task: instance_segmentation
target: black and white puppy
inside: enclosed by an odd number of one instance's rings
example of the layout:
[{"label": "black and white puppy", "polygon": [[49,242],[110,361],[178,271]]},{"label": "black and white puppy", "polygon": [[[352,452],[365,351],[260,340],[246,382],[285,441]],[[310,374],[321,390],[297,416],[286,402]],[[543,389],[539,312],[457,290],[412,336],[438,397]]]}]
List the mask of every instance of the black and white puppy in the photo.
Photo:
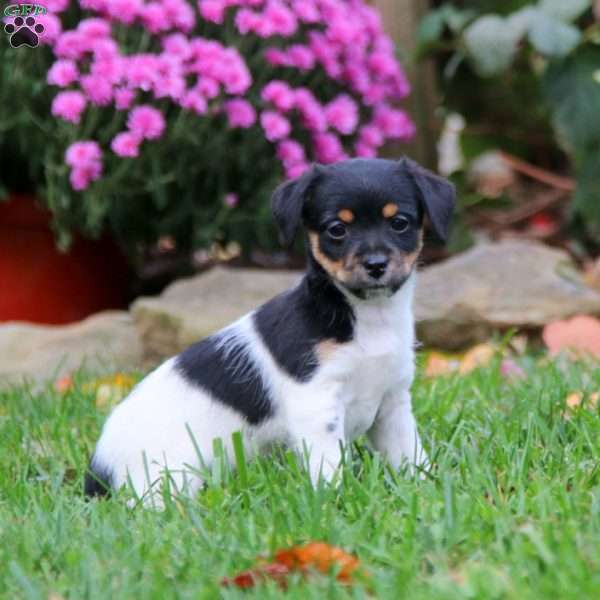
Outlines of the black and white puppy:
[{"label": "black and white puppy", "polygon": [[159,487],[166,469],[175,490],[193,493],[201,486],[200,465],[211,465],[214,439],[221,438],[227,457],[233,458],[232,433],[241,431],[246,451],[253,454],[277,441],[308,453],[311,480],[331,479],[341,459],[341,446],[366,432],[373,445],[397,468],[404,462],[425,466],[427,459],[420,442],[412,412],[410,390],[413,378],[415,337],[412,306],[416,261],[421,249],[425,217],[438,238],[445,241],[453,211],[455,191],[451,184],[406,158],[398,162],[380,159],[354,159],[327,166],[316,165],[302,177],[279,186],[272,198],[272,208],[284,242],[291,245],[301,224],[305,227],[308,252],[308,272],[297,287],[278,296],[226,328],[197,343],[152,371],[108,417],[95,451],[86,483],[86,492],[91,495],[130,483],[140,497]]}]

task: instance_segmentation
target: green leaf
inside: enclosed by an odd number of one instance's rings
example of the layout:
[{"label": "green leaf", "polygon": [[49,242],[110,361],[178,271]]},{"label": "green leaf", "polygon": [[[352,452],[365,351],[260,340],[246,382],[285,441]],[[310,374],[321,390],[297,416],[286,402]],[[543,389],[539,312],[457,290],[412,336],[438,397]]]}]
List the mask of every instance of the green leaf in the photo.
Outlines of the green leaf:
[{"label": "green leaf", "polygon": [[529,40],[536,50],[547,57],[563,57],[571,53],[579,43],[582,37],[580,31],[574,26],[558,19],[550,16],[543,12],[538,11],[537,16],[532,25],[529,31]]},{"label": "green leaf", "polygon": [[511,27],[509,21],[497,15],[487,15],[477,19],[465,30],[464,39],[468,54],[472,61],[477,72],[482,76],[492,76],[500,73],[510,66],[516,54],[521,33],[521,28],[516,26]]},{"label": "green leaf", "polygon": [[551,63],[542,80],[542,90],[551,108],[553,124],[560,142],[564,149],[573,154],[582,152],[587,148],[600,146],[600,87],[594,77],[600,63],[600,47],[588,45],[583,47],[563,61]]},{"label": "green leaf", "polygon": [[584,154],[576,166],[576,173],[577,187],[574,199],[574,209],[587,220],[594,224],[596,229],[600,232],[600,177],[598,176],[600,172],[600,146],[598,146],[594,152],[590,151]]},{"label": "green leaf", "polygon": [[552,17],[565,21],[573,21],[580,17],[584,12],[590,8],[592,4],[591,0],[540,0],[539,7],[543,12]]},{"label": "green leaf", "polygon": [[417,43],[420,47],[429,45],[438,42],[443,32],[445,21],[443,12],[439,10],[427,14],[420,22],[417,31]]}]

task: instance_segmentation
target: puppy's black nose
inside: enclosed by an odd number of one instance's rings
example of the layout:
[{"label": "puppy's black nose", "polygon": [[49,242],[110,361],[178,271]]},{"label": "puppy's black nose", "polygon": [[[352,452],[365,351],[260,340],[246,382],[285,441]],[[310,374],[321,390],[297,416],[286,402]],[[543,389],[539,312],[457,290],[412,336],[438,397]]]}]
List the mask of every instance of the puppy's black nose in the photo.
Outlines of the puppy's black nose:
[{"label": "puppy's black nose", "polygon": [[381,278],[385,272],[388,264],[389,260],[386,256],[379,254],[375,255],[371,255],[365,258],[363,264],[367,272],[372,278],[377,279]]}]

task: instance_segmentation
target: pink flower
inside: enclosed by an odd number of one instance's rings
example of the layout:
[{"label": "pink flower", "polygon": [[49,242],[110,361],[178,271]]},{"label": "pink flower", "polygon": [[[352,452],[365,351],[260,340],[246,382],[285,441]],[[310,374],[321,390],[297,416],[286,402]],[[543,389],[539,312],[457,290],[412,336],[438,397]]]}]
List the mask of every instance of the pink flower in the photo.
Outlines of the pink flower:
[{"label": "pink flower", "polygon": [[360,157],[369,158],[373,158],[377,156],[377,149],[374,147],[360,141],[355,144],[355,152],[356,156]]},{"label": "pink flower", "polygon": [[186,88],[186,84],[184,78],[179,76],[165,76],[156,79],[153,86],[155,98],[161,98],[168,97],[177,100],[183,97]]},{"label": "pink flower", "polygon": [[239,196],[235,193],[230,192],[225,195],[224,199],[224,203],[227,207],[232,208],[234,208],[239,202]]},{"label": "pink flower", "polygon": [[94,141],[86,141],[73,142],[67,149],[65,153],[65,162],[72,167],[72,171],[70,175],[70,181],[73,188],[78,191],[85,189],[91,182],[96,180],[101,176],[102,170],[102,153],[98,144]]},{"label": "pink flower", "polygon": [[78,91],[62,91],[54,99],[51,106],[51,114],[58,117],[75,124],[79,124],[81,116],[86,106],[86,100],[84,95]]},{"label": "pink flower", "polygon": [[314,0],[295,0],[292,4],[295,13],[302,22],[311,24],[319,22],[321,17],[318,9]]},{"label": "pink flower", "polygon": [[374,125],[366,125],[360,128],[359,135],[359,139],[361,143],[369,146],[378,147],[382,145],[384,141],[384,137],[381,131]]},{"label": "pink flower", "polygon": [[220,87],[218,82],[211,78],[207,77],[202,77],[195,86],[198,92],[208,99],[212,99],[218,96],[220,91]]},{"label": "pink flower", "polygon": [[49,12],[54,13],[58,13],[64,11],[68,7],[70,0],[40,0],[36,3],[47,8]]},{"label": "pink flower", "polygon": [[264,37],[268,37],[272,34],[280,35],[284,37],[288,37],[294,34],[298,28],[298,22],[294,13],[278,0],[270,0],[264,13],[262,19],[266,26],[264,30],[265,34]]},{"label": "pink flower", "polygon": [[77,167],[72,170],[69,177],[71,185],[75,191],[81,191],[87,188],[91,182],[100,178],[102,171],[102,163],[93,163],[83,167]]},{"label": "pink flower", "polygon": [[106,7],[105,9],[109,16],[115,20],[127,24],[131,24],[137,17],[142,15],[145,9],[143,0],[106,0]]},{"label": "pink flower", "polygon": [[295,97],[294,92],[286,82],[277,80],[273,80],[264,87],[261,92],[261,97],[264,101],[269,102],[275,106],[280,112],[286,112],[294,107]]},{"label": "pink flower", "polygon": [[301,70],[311,70],[315,64],[315,57],[311,49],[306,46],[300,44],[296,44],[289,47],[287,52],[287,56],[290,64]]},{"label": "pink flower", "polygon": [[340,133],[348,135],[354,132],[359,121],[358,107],[352,98],[345,94],[341,94],[325,106],[325,114],[329,126],[335,129]]},{"label": "pink flower", "polygon": [[96,141],[84,140],[82,141],[74,142],[68,147],[65,153],[65,163],[73,168],[80,167],[84,167],[97,162],[101,162],[102,156],[102,152]]},{"label": "pink flower", "polygon": [[149,54],[138,54],[127,58],[126,62],[125,75],[129,87],[134,88],[138,88],[144,91],[150,91],[157,76],[158,66],[156,56]]},{"label": "pink flower", "polygon": [[383,78],[394,75],[398,69],[398,64],[394,56],[388,53],[380,51],[376,51],[371,54],[368,59],[367,64],[371,72],[378,76]]},{"label": "pink flower", "polygon": [[158,2],[150,2],[144,6],[144,8],[141,14],[141,20],[148,31],[155,34],[169,29],[168,14],[163,5]]},{"label": "pink flower", "polygon": [[248,9],[245,8],[238,11],[235,17],[235,25],[237,29],[241,34],[245,35],[252,32],[256,32],[258,30],[262,17],[258,14]]},{"label": "pink flower", "polygon": [[285,171],[286,177],[289,179],[294,179],[304,174],[310,168],[310,164],[303,162],[295,164],[286,166]]},{"label": "pink flower", "polygon": [[52,66],[48,72],[47,79],[48,84],[62,87],[66,87],[77,80],[79,73],[76,65],[73,61],[66,59],[58,59]]},{"label": "pink flower", "polygon": [[196,114],[201,115],[205,114],[207,111],[208,105],[205,97],[196,90],[191,90],[184,94],[181,100],[181,106],[186,109],[196,113]]},{"label": "pink flower", "polygon": [[400,139],[409,139],[415,134],[415,126],[405,112],[401,110],[391,108],[389,105],[383,104],[376,107],[374,113],[374,123],[387,138]]},{"label": "pink flower", "polygon": [[194,11],[186,0],[162,0],[163,5],[167,11],[169,16],[171,25],[175,28],[187,33],[188,33],[193,29],[196,24],[196,16]]},{"label": "pink flower", "polygon": [[232,127],[248,128],[254,124],[256,120],[256,112],[253,106],[248,101],[241,99],[233,99],[225,103],[225,112],[226,112],[229,124]]},{"label": "pink flower", "polygon": [[165,119],[160,111],[148,105],[142,105],[133,109],[128,116],[127,122],[128,130],[141,139],[156,139],[160,138],[165,128]]},{"label": "pink flower", "polygon": [[102,38],[109,37],[111,32],[110,23],[104,19],[100,18],[88,18],[80,21],[76,31],[89,38]]},{"label": "pink flower", "polygon": [[113,96],[112,83],[107,79],[99,76],[91,75],[82,76],[80,82],[83,90],[86,94],[91,103],[100,106],[108,105],[111,101]]},{"label": "pink flower", "polygon": [[313,140],[315,148],[315,152],[318,160],[323,163],[328,164],[347,158],[339,139],[335,134],[329,133],[319,133],[314,136]]},{"label": "pink flower", "polygon": [[277,146],[277,156],[286,167],[305,162],[305,155],[303,146],[295,140],[287,139],[280,142]]},{"label": "pink flower", "polygon": [[135,97],[135,93],[133,90],[126,88],[121,88],[114,91],[114,95],[115,105],[118,110],[125,110],[130,108],[132,103]]},{"label": "pink flower", "polygon": [[119,59],[120,57],[119,47],[115,40],[111,38],[100,38],[92,41],[91,48],[95,59],[99,61],[110,61]]},{"label": "pink flower", "polygon": [[267,62],[273,66],[291,66],[291,59],[287,53],[279,49],[275,48],[266,48],[264,55]]},{"label": "pink flower", "polygon": [[270,141],[276,141],[288,136],[291,130],[290,122],[284,117],[275,111],[265,111],[261,113],[260,121],[265,133],[266,138]]},{"label": "pink flower", "polygon": [[323,109],[310,90],[306,88],[298,88],[295,92],[295,104],[301,115],[303,124],[309,129],[316,132],[324,132],[327,128],[327,120]]},{"label": "pink flower", "polygon": [[244,94],[248,89],[252,83],[252,77],[245,63],[237,51],[232,48],[228,48],[223,53],[223,60],[219,68],[220,74],[220,79],[227,93],[233,95]]},{"label": "pink flower", "polygon": [[141,140],[130,132],[126,131],[118,134],[114,137],[111,143],[111,148],[116,155],[123,157],[137,157],[139,154],[139,146]]},{"label": "pink flower", "polygon": [[88,49],[88,44],[84,36],[80,32],[74,31],[68,31],[59,35],[53,49],[55,55],[62,58],[68,58],[76,60],[80,59]]},{"label": "pink flower", "polygon": [[199,0],[199,12],[204,19],[215,24],[222,24],[225,18],[226,2],[222,0]]},{"label": "pink flower", "polygon": [[188,38],[183,33],[175,33],[162,38],[162,48],[168,53],[179,58],[184,59],[190,58],[192,52]]},{"label": "pink flower", "polygon": [[37,22],[44,26],[44,32],[40,36],[40,41],[42,44],[51,45],[55,42],[62,32],[62,25],[60,19],[54,14],[48,13],[44,15],[39,15],[35,18]]},{"label": "pink flower", "polygon": [[92,63],[90,67],[90,74],[96,77],[103,79],[112,84],[115,84],[120,82],[123,76],[124,70],[124,61],[120,58],[113,57],[109,58],[96,58]]}]

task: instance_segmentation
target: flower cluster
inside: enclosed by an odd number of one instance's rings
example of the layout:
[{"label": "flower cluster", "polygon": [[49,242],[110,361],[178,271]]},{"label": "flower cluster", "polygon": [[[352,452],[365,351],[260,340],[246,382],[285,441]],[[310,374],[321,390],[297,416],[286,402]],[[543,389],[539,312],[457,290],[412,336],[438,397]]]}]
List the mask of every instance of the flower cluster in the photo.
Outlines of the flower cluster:
[{"label": "flower cluster", "polygon": [[[87,115],[99,110],[122,114],[123,130],[111,132],[111,140],[96,140],[122,159],[139,157],[144,141],[152,142],[168,132],[178,111],[186,111],[201,119],[223,120],[228,128],[246,130],[248,135],[261,135],[273,145],[273,158],[281,163],[287,178],[301,174],[313,160],[327,164],[351,156],[373,157],[388,139],[409,139],[415,130],[411,121],[395,104],[409,93],[409,87],[376,10],[361,0],[200,0],[195,4],[182,0],[79,0],[80,8],[94,15],[79,21],[73,29],[63,28],[60,15],[69,6],[69,0],[42,0],[49,12],[41,18],[46,30],[41,42],[50,46],[56,58],[47,75],[47,83],[59,89],[50,107],[53,115],[76,126],[84,123]],[[79,190],[100,177],[102,169],[100,148],[90,151],[90,141],[76,142],[66,152],[73,187]],[[233,28],[240,38],[259,37],[259,55],[243,56],[234,46],[223,43],[225,27]],[[124,28],[137,30],[155,43],[136,53],[119,45],[115,34]],[[248,64],[256,65],[253,73]]]}]

